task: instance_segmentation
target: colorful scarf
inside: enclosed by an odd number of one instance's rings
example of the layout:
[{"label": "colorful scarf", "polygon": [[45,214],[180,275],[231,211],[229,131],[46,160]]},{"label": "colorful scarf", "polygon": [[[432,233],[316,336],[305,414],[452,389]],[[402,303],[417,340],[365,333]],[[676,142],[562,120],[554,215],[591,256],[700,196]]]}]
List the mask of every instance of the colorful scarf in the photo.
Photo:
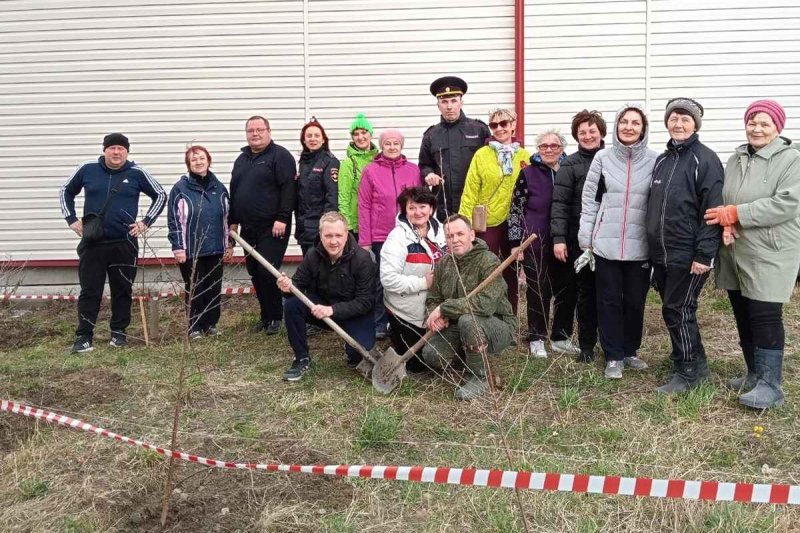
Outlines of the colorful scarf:
[{"label": "colorful scarf", "polygon": [[489,145],[496,151],[498,159],[498,163],[501,167],[504,175],[511,175],[513,171],[513,159],[520,146],[519,143],[515,142],[508,144],[502,144],[496,141],[490,141]]}]

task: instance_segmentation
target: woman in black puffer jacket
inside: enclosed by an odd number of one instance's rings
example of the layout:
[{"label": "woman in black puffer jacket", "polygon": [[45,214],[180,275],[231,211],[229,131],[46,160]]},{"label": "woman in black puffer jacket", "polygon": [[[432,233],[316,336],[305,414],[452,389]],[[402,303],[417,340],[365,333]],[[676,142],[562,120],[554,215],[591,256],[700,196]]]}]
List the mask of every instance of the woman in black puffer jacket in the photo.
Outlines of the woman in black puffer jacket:
[{"label": "woman in black puffer jacket", "polygon": [[[551,211],[551,230],[555,258],[559,261],[573,263],[582,253],[578,245],[578,233],[580,222],[583,186],[595,153],[604,148],[604,138],[607,132],[606,123],[599,111],[589,111],[584,109],[573,117],[571,128],[572,137],[579,143],[578,151],[567,157],[560,167],[555,179]],[[580,353],[577,357],[578,362],[590,363],[594,357],[594,349],[597,342],[597,311],[594,272],[588,268],[583,268],[570,283],[569,279],[565,285],[573,293],[564,295],[564,305],[577,306],[578,334]]]}]

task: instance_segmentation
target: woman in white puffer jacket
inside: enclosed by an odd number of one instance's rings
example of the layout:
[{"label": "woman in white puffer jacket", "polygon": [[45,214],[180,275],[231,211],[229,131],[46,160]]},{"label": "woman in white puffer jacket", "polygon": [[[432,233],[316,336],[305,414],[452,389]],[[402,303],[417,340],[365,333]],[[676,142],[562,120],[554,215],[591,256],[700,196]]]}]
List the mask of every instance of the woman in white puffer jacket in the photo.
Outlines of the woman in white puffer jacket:
[{"label": "woman in white puffer jacket", "polygon": [[606,361],[605,377],[613,379],[622,378],[622,368],[647,369],[647,364],[636,354],[641,344],[645,301],[650,279],[650,268],[645,219],[649,197],[650,181],[657,153],[647,148],[648,124],[644,110],[636,104],[627,104],[617,113],[612,145],[596,153],[589,170],[582,193],[582,209],[578,239],[580,247],[591,252],[595,259],[598,312],[598,330]]},{"label": "woman in white puffer jacket", "polygon": [[[426,311],[425,303],[428,290],[433,280],[434,265],[444,255],[445,245],[444,227],[432,216],[436,211],[436,196],[425,187],[405,188],[397,199],[401,212],[396,216],[396,226],[388,235],[381,250],[380,277],[384,292],[384,303],[388,312],[393,347],[399,353],[403,353],[425,333],[424,322]],[[408,372],[420,372],[427,368],[421,358],[413,357],[406,365]]]}]

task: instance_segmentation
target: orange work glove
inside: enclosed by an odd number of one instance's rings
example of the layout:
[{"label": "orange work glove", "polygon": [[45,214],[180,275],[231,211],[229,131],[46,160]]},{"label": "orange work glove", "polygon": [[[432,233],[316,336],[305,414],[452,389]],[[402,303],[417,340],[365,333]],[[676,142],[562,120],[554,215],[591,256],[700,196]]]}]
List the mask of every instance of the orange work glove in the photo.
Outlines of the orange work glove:
[{"label": "orange work glove", "polygon": [[714,208],[709,208],[705,213],[704,218],[708,225],[712,225],[719,224],[724,226],[726,225],[730,226],[738,222],[738,218],[737,207],[734,205],[727,205]]}]

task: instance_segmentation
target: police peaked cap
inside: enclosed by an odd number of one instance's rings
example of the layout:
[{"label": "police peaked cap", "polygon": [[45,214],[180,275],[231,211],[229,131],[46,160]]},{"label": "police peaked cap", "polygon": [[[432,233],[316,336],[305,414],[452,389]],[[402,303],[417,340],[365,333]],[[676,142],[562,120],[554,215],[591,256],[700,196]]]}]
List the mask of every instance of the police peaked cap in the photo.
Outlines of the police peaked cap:
[{"label": "police peaked cap", "polygon": [[462,79],[455,76],[445,76],[435,80],[430,86],[430,90],[431,94],[438,98],[443,96],[458,95],[462,95],[467,92],[468,84]]}]

